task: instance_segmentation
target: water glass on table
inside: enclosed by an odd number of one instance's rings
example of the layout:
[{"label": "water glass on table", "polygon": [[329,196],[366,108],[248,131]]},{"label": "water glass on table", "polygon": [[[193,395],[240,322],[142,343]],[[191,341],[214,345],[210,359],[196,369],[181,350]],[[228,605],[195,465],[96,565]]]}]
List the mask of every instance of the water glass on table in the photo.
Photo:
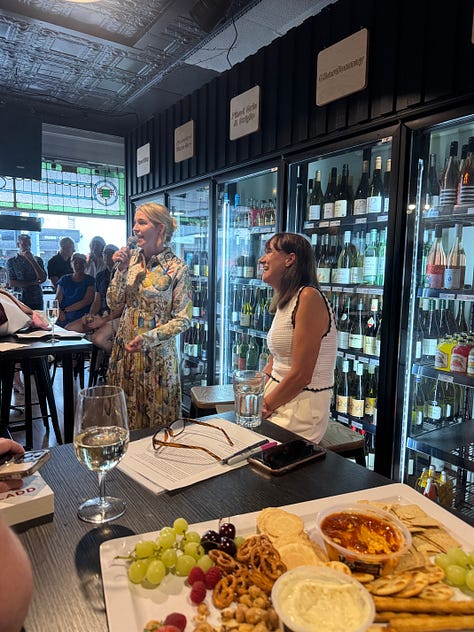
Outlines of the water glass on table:
[{"label": "water glass on table", "polygon": [[52,299],[47,301],[46,310],[46,315],[48,320],[52,326],[52,332],[51,343],[55,343],[60,339],[55,337],[54,327],[59,317],[59,313],[60,309],[59,302],[57,299]]},{"label": "water glass on table", "polygon": [[233,385],[235,401],[235,412],[237,424],[250,428],[258,427],[262,421],[262,411],[265,381],[265,375],[262,371],[248,370],[239,370],[233,372]]},{"label": "water glass on table", "polygon": [[76,455],[80,463],[89,470],[98,472],[99,478],[100,495],[83,503],[79,508],[78,513],[79,518],[87,522],[102,524],[120,517],[125,511],[125,503],[122,499],[107,496],[105,490],[105,477],[107,472],[118,464],[126,453],[129,441],[128,418],[124,390],[116,386],[101,385],[83,389],[79,392],[74,425],[74,447]]}]

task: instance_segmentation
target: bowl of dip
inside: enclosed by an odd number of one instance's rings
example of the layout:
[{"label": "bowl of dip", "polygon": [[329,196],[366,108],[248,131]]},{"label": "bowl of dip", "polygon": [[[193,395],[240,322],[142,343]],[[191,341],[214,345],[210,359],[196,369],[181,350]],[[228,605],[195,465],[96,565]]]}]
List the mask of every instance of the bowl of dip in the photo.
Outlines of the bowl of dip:
[{"label": "bowl of dip", "polygon": [[402,522],[386,511],[364,504],[358,505],[337,505],[320,512],[317,517],[317,524],[318,530],[324,542],[330,560],[337,560],[343,562],[354,572],[363,572],[372,574],[376,577],[390,573],[395,569],[402,554],[407,551],[411,544],[411,534]]},{"label": "bowl of dip", "polygon": [[299,566],[281,575],[274,584],[271,595],[273,606],[279,617],[283,628],[291,632],[364,632],[374,620],[375,610],[371,595],[360,583],[353,578],[341,572],[325,566]]}]

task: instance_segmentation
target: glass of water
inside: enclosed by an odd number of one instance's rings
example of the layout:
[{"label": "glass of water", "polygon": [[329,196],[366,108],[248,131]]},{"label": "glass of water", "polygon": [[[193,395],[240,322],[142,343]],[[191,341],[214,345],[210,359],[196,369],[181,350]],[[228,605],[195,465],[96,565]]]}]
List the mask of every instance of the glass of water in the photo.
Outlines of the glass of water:
[{"label": "glass of water", "polygon": [[120,517],[125,511],[125,501],[119,498],[107,496],[105,488],[105,478],[107,471],[115,467],[122,459],[126,452],[129,441],[128,419],[125,396],[123,389],[116,386],[101,385],[83,389],[79,392],[74,425],[74,445],[75,453],[80,463],[89,470],[98,472],[100,493],[98,497],[88,500],[79,506],[78,517],[87,522],[98,524],[102,524]]},{"label": "glass of water", "polygon": [[59,317],[59,310],[60,312],[59,302],[57,299],[47,300],[46,311],[46,315],[48,319],[52,326],[52,334],[51,343],[55,343],[60,339],[55,337],[55,324]]},{"label": "glass of water", "polygon": [[233,386],[235,401],[235,408],[236,422],[240,425],[251,428],[261,425],[262,420],[262,411],[265,382],[265,373],[260,371],[248,370],[239,370],[233,372]]}]

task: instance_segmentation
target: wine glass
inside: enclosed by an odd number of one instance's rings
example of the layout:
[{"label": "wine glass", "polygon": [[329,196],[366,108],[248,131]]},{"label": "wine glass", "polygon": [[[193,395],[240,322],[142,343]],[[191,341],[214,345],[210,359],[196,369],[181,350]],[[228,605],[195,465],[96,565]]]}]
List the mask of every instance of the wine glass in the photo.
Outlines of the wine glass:
[{"label": "wine glass", "polygon": [[54,328],[57,321],[59,317],[59,309],[60,311],[59,302],[57,299],[47,300],[46,315],[52,326],[52,332],[51,343],[56,343],[60,339],[55,337]]},{"label": "wine glass", "polygon": [[116,466],[124,456],[129,442],[128,418],[124,390],[117,386],[101,385],[83,389],[79,392],[74,425],[74,447],[76,455],[80,463],[90,470],[98,472],[99,478],[100,496],[89,500],[80,505],[78,512],[79,518],[87,522],[98,524],[106,523],[119,517],[125,512],[125,503],[122,499],[106,496],[105,489],[105,480],[106,472]]}]

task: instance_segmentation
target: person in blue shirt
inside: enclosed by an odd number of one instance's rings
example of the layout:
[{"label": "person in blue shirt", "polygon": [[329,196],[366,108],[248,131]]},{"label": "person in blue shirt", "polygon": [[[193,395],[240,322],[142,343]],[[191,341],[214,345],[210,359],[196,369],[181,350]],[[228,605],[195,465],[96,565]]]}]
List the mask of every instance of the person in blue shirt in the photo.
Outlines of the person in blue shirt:
[{"label": "person in blue shirt", "polygon": [[73,274],[65,275],[59,279],[56,297],[59,301],[60,311],[59,317],[57,325],[66,329],[76,331],[83,332],[82,316],[88,313],[94,299],[95,293],[95,280],[92,276],[85,274],[86,260],[85,255],[78,253],[74,253],[71,258],[71,263],[73,270]]}]

